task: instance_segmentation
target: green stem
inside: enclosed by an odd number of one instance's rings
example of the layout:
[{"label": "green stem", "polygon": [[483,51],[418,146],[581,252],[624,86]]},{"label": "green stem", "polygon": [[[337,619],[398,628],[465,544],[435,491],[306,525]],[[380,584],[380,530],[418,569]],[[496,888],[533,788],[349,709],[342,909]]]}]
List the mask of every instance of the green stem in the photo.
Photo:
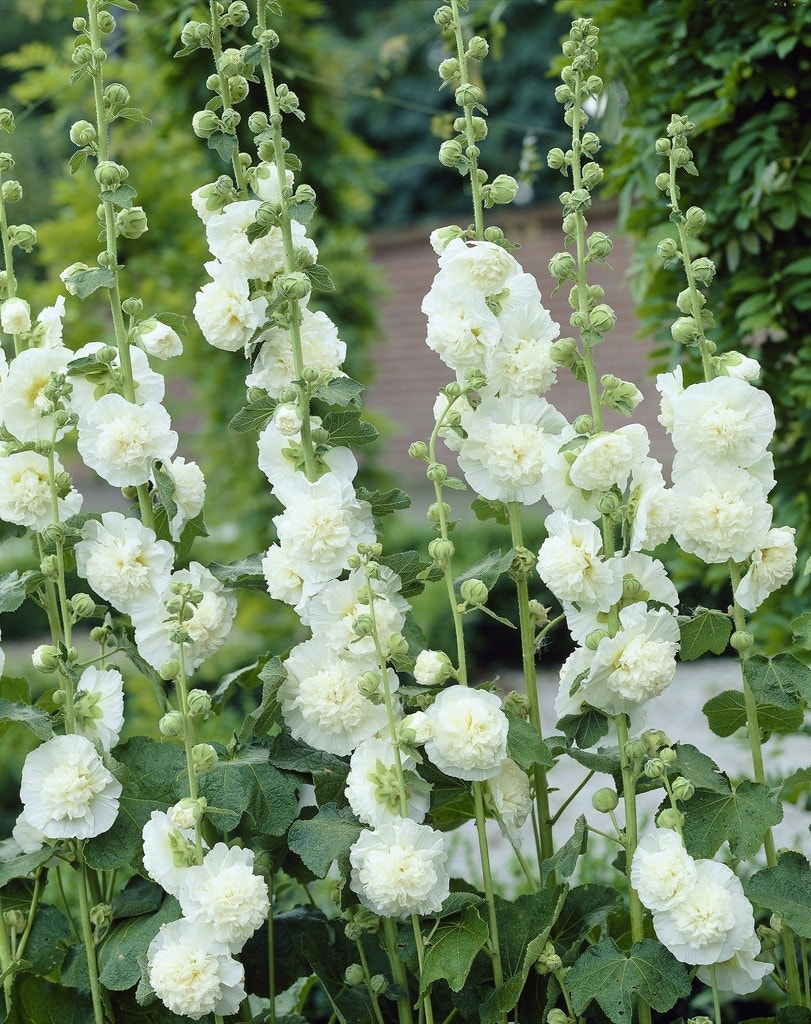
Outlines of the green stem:
[{"label": "green stem", "polygon": [[[484,887],[487,904],[494,981],[497,988],[504,982],[500,948],[498,925],[495,907],[495,900],[487,835],[482,782],[472,782],[472,788],[477,832]],[[502,1020],[506,1022],[506,1014],[502,1014]]]},{"label": "green stem", "polygon": [[267,938],[268,948],[268,985],[269,1009],[267,1020],[267,1024],[276,1024],[276,1010],[275,1006],[276,994],[276,979],[274,950],[275,946],[274,941],[273,907],[274,889],[274,876],[271,871],[268,876],[268,884],[270,909],[268,914],[267,923],[268,934]]},{"label": "green stem", "polygon": [[[220,73],[222,50],[221,28],[217,9],[219,5],[217,0],[210,0],[209,10],[212,33],[211,39],[215,68],[220,83],[219,92],[223,105],[224,110],[232,107],[228,76]],[[244,170],[237,151],[238,145],[232,157],[232,165],[236,186],[241,195],[245,192],[246,187]],[[258,7],[258,16],[260,29],[264,29],[263,19],[264,13],[264,6],[260,0]]]},{"label": "green stem", "polygon": [[714,1018],[715,1024],[721,1024],[721,1015],[719,998],[716,977],[716,968],[715,964],[711,964],[709,970],[711,981],[711,987],[713,1000]]},{"label": "green stem", "polygon": [[394,982],[405,994],[397,998],[398,1016],[399,1024],[413,1024],[413,1017],[410,999],[408,995],[408,980],[405,965],[396,952],[397,942],[396,927],[394,921],[390,918],[382,918],[381,921],[390,965]]},{"label": "green stem", "polygon": [[0,970],[5,974],[3,986],[4,988],[4,998],[7,1016],[10,1012],[11,1008],[11,996],[13,981],[13,975],[6,973],[12,965],[12,956],[9,938],[9,933],[3,915],[2,899],[0,899]]},{"label": "green stem", "polygon": [[[483,208],[478,163],[478,148],[476,144],[473,117],[473,104],[467,104],[463,106],[465,121],[465,135],[467,140],[466,155],[470,165],[469,172],[476,239],[480,240],[484,239]],[[453,15],[453,24],[460,78],[460,86],[471,85],[468,73],[466,49],[459,12],[458,0],[451,0]]]},{"label": "green stem", "polygon": [[[361,940],[359,937],[356,942],[360,963],[363,970],[366,987],[370,999],[377,1024],[385,1024],[380,1007],[377,993],[373,989],[371,983],[371,975],[365,951]],[[271,1021],[269,1017],[268,1024],[275,1024],[275,1020]]]},{"label": "green stem", "polygon": [[26,925],[15,952],[15,960],[22,960],[24,953],[34,922],[39,902],[43,889],[42,879],[44,871],[41,867],[35,874],[35,880],[34,889],[28,911]]},{"label": "green stem", "polygon": [[82,841],[77,841],[75,845],[78,870],[78,891],[83,940],[86,952],[88,971],[94,1014],[94,1024],[104,1024],[104,1015],[101,990],[98,974],[98,969],[88,900],[87,875],[84,858]]},{"label": "green stem", "polygon": [[559,807],[550,822],[554,825],[564,812],[567,807],[572,803],[577,796],[585,787],[594,776],[595,771],[591,770]]}]

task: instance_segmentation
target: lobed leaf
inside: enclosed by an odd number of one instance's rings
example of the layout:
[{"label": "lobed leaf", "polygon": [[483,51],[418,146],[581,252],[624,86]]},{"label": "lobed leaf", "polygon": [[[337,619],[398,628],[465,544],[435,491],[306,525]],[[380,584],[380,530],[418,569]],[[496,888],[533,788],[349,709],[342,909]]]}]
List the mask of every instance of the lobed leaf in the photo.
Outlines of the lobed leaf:
[{"label": "lobed leaf", "polygon": [[683,661],[694,660],[709,652],[720,655],[725,651],[732,631],[732,623],[728,616],[718,611],[700,608],[692,618],[679,620],[681,642],[680,657]]},{"label": "lobed leaf", "polygon": [[756,872],[744,885],[746,893],[751,901],[778,914],[796,934],[804,938],[811,938],[811,865],[804,855],[796,851],[786,851],[781,854],[776,865]]}]

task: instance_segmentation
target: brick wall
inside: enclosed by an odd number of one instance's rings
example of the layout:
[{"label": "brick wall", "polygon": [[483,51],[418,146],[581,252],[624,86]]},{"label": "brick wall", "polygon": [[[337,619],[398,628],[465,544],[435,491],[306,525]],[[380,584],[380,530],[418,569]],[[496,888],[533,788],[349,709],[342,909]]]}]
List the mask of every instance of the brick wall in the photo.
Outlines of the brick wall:
[{"label": "brick wall", "polygon": [[[387,293],[380,306],[384,338],[375,354],[378,375],[365,396],[366,406],[385,415],[394,429],[387,443],[386,465],[404,478],[407,489],[424,481],[424,467],[407,458],[408,443],[416,439],[426,440],[433,426],[432,409],[438,388],[453,379],[450,369],[425,345],[425,317],[419,308],[437,270],[435,255],[427,239],[433,224],[375,236],[372,241],[374,261],[381,271]],[[616,234],[614,208],[606,206],[592,209],[588,229],[605,231],[615,243],[609,262],[612,269],[596,264],[589,267],[589,282],[606,288],[606,300],[617,312],[618,322],[595,352],[598,373],[609,372],[635,383],[646,396],[633,417],[646,425],[652,438],[652,454],[668,465],[670,444],[657,420],[659,402],[648,360],[652,342],[639,339],[627,274],[631,255],[630,242]],[[561,328],[561,335],[574,333],[569,325],[568,282],[554,296],[550,294],[555,283],[548,271],[549,258],[563,246],[559,207],[522,210],[498,219],[509,239],[522,245],[514,254],[525,271],[536,276],[544,301]],[[589,412],[587,390],[565,370],[558,371],[558,383],[544,396],[571,421],[578,413]],[[615,427],[629,421],[609,413],[605,425]]]}]

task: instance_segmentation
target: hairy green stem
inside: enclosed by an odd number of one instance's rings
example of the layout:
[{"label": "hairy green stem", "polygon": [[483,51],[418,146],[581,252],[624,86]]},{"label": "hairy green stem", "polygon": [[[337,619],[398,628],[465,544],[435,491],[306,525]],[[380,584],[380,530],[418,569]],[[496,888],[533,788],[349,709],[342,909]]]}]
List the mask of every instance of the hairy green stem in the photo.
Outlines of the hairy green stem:
[{"label": "hairy green stem", "polygon": [[394,982],[405,993],[397,998],[398,1018],[400,1024],[413,1024],[413,1017],[411,1003],[408,993],[408,979],[404,963],[397,953],[397,939],[395,922],[390,918],[386,917],[381,919],[387,952]]},{"label": "hairy green stem", "polygon": [[[483,881],[488,910],[488,916],[493,975],[496,988],[500,987],[504,981],[500,947],[498,924],[495,907],[495,898],[490,861],[489,845],[487,840],[482,782],[473,782],[472,785],[480,859],[483,875]],[[506,1014],[502,1014],[502,1021],[506,1022]]]},{"label": "hairy green stem", "polygon": [[77,841],[75,845],[78,870],[78,891],[83,940],[86,952],[88,971],[94,1015],[94,1024],[104,1024],[104,1014],[101,988],[99,980],[95,947],[90,916],[90,909],[88,899],[88,882],[82,841]]},{"label": "hairy green stem", "polygon": [[[473,117],[473,104],[467,104],[463,106],[465,121],[465,133],[467,141],[466,156],[470,165],[469,172],[476,238],[480,240],[484,238],[483,208],[478,163],[478,148],[476,144]],[[460,17],[458,0],[451,0],[454,34],[459,66],[460,82],[462,86],[469,85],[470,81],[468,73],[466,47]]]}]

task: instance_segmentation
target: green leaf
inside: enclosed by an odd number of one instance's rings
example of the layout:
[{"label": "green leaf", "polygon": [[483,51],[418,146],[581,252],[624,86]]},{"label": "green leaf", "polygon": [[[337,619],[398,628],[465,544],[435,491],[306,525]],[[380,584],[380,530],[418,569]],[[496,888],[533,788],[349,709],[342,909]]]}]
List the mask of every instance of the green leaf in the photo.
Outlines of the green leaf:
[{"label": "green leaf", "polygon": [[440,925],[433,933],[433,937],[425,955],[423,971],[421,977],[421,991],[426,991],[429,985],[438,980],[446,980],[452,991],[457,992],[463,987],[476,956],[486,943],[489,929],[474,907],[467,907],[461,913],[457,921]]},{"label": "green leaf", "polygon": [[654,1009],[662,1013],[671,1008],[679,998],[687,997],[691,987],[687,966],[681,963],[661,944],[651,939],[646,939],[634,944],[627,956],[617,946],[613,939],[607,938],[586,950],[566,974],[575,1014],[581,1015],[591,1001],[595,1000],[613,1024],[631,1024],[635,1001],[637,996]]},{"label": "green leaf", "polygon": [[278,404],[276,400],[266,395],[242,408],[231,420],[228,425],[230,429],[236,432],[249,432],[254,431],[261,432],[272,418],[274,410]]},{"label": "green leaf", "polygon": [[493,588],[503,574],[509,571],[512,565],[515,554],[515,549],[511,548],[504,554],[499,550],[493,551],[469,568],[453,581],[457,593],[462,583],[470,579],[480,579],[489,589]]},{"label": "green leaf", "polygon": [[585,943],[591,930],[604,922],[608,917],[622,906],[623,900],[622,893],[616,889],[605,885],[595,884],[583,884],[575,887],[568,892],[562,909],[556,921],[552,936],[555,943],[566,951],[573,950]]},{"label": "green leaf", "polygon": [[774,1020],[774,1024],[811,1024],[811,1011],[803,1006],[793,1005],[778,1008]]},{"label": "green leaf", "polygon": [[94,1024],[95,1017],[90,999],[75,990],[62,985],[53,984],[35,976],[27,974],[16,979],[13,987],[12,1006],[5,1024]]},{"label": "green leaf", "polygon": [[807,858],[797,851],[788,851],[781,854],[776,865],[756,872],[744,885],[747,896],[754,903],[778,914],[789,927],[798,935],[805,938],[811,938],[811,867]]},{"label": "green leaf", "polygon": [[132,206],[132,200],[136,197],[137,193],[134,187],[123,182],[113,189],[105,189],[100,192],[100,197],[103,202],[110,202],[115,206],[124,209],[130,209]]},{"label": "green leaf", "polygon": [[77,296],[81,299],[85,299],[98,289],[103,288],[111,289],[115,285],[115,277],[111,269],[104,268],[93,268],[75,271],[67,278],[65,283],[75,287]]},{"label": "green leaf", "polygon": [[16,569],[0,576],[0,614],[15,611],[23,602],[32,589],[43,580],[42,574],[35,570],[27,570],[21,576]]},{"label": "green leaf", "polygon": [[365,389],[364,385],[348,376],[338,376],[326,383],[318,386],[313,393],[313,398],[324,403],[329,406],[345,407],[351,405],[359,408],[362,403],[362,394]]},{"label": "green leaf", "polygon": [[238,144],[235,135],[218,130],[212,133],[207,140],[207,146],[216,152],[224,162],[230,163],[233,156],[237,149]]},{"label": "green leaf", "polygon": [[690,744],[677,743],[675,747],[677,756],[674,766],[675,770],[695,785],[696,789],[700,789],[723,793],[729,793],[731,788],[728,778],[720,770],[713,760]]},{"label": "green leaf", "polygon": [[162,925],[179,919],[183,914],[176,899],[168,897],[156,913],[129,918],[111,928],[99,949],[98,960],[101,981],[109,990],[122,991],[137,985],[140,975],[138,956],[144,952]]},{"label": "green leaf", "polygon": [[683,833],[686,849],[695,858],[712,858],[725,841],[729,842],[730,850],[735,857],[746,859],[755,855],[761,847],[766,830],[782,821],[783,811],[779,802],[768,786],[745,780],[735,790],[723,793],[698,790],[684,806],[685,816]]},{"label": "green leaf", "polygon": [[178,506],[174,499],[175,491],[175,481],[161,460],[153,460],[152,464],[153,476],[158,499],[166,512],[167,517],[170,521],[178,513]]},{"label": "green leaf", "polygon": [[60,967],[65,957],[67,949],[74,937],[73,930],[69,921],[58,908],[48,904],[40,904],[37,909],[34,921],[25,950],[25,957],[30,962],[33,973],[44,976],[51,975]]},{"label": "green leaf", "polygon": [[562,878],[569,878],[574,871],[577,861],[581,855],[586,854],[588,842],[588,830],[585,815],[580,815],[575,822],[573,834],[552,856],[542,862],[542,881],[544,885],[558,872]]},{"label": "green leaf", "polygon": [[507,745],[507,755],[526,771],[530,771],[535,765],[545,768],[552,768],[554,760],[548,746],[543,741],[534,727],[527,721],[507,713],[509,727]]},{"label": "green leaf", "polygon": [[800,692],[811,696],[811,668],[789,653],[783,653],[768,658],[760,655],[754,655],[745,660],[742,665],[743,673],[759,704],[765,704],[791,710],[801,706]]},{"label": "green leaf", "polygon": [[402,582],[401,593],[403,597],[411,597],[422,592],[425,584],[424,574],[428,571],[430,580],[435,580],[441,578],[441,570],[430,563],[422,560],[418,552],[410,550],[382,556],[379,561],[393,570],[400,578]]},{"label": "green leaf", "polygon": [[[710,729],[718,736],[723,737],[730,736],[740,728],[747,725],[747,709],[744,695],[738,691],[724,691],[705,703],[703,710],[707,718]],[[793,711],[767,704],[758,704],[758,722],[760,729],[766,732],[794,732],[801,726],[804,717],[802,706],[796,706]]]},{"label": "green leaf", "polygon": [[27,854],[22,854],[5,861],[0,861],[0,889],[13,879],[24,878],[32,874],[51,859],[53,852],[49,847]]},{"label": "green leaf", "polygon": [[360,418],[360,413],[355,411],[343,411],[339,412],[329,412],[323,417],[322,426],[328,433],[331,445],[353,447],[370,443],[377,439],[379,434],[375,427],[370,423]]},{"label": "green leaf", "polygon": [[477,519],[481,521],[492,519],[502,526],[507,526],[509,523],[509,516],[506,504],[500,501],[478,497],[472,501],[471,506],[473,512]]},{"label": "green leaf", "polygon": [[5,723],[13,723],[23,725],[39,739],[44,741],[49,739],[53,734],[53,728],[51,716],[39,707],[13,702],[0,697],[0,734],[5,731]]},{"label": "green leaf", "polygon": [[288,213],[291,218],[303,224],[309,223],[315,211],[315,203],[307,201],[301,201],[297,202],[290,202],[288,205]]},{"label": "green leaf", "polygon": [[339,808],[334,804],[325,804],[313,818],[296,820],[289,830],[288,843],[290,848],[317,877],[324,878],[333,862],[347,859],[352,845],[358,838],[363,829],[348,808]]},{"label": "green leaf", "polygon": [[602,712],[593,708],[588,708],[581,715],[567,715],[559,720],[558,726],[564,733],[569,741],[584,749],[594,746],[599,740],[609,732],[609,718]]},{"label": "green leaf", "polygon": [[[803,613],[792,620],[791,625],[794,642],[799,646],[807,650],[811,650],[811,611]],[[811,565],[811,559],[809,559],[809,563],[806,567],[806,574],[809,570],[809,565]]]},{"label": "green leaf", "polygon": [[141,110],[136,107],[124,107],[117,113],[116,117],[128,120],[140,124],[151,124],[152,122],[150,118],[143,114]]},{"label": "green leaf", "polygon": [[226,564],[215,562],[209,563],[209,570],[215,578],[229,588],[240,588],[256,590],[266,592],[267,586],[262,567],[263,551],[249,555],[242,560]]},{"label": "green leaf", "polygon": [[356,493],[357,497],[370,503],[373,517],[378,520],[395,512],[409,508],[412,500],[406,492],[398,488],[394,488],[387,491],[369,490],[364,487],[358,487]]},{"label": "green leaf", "polygon": [[695,660],[710,651],[720,656],[726,649],[733,625],[728,616],[718,611],[700,608],[692,618],[681,620],[679,624],[681,637],[680,659],[684,661]]},{"label": "green leaf", "polygon": [[319,291],[333,291],[335,288],[334,282],[329,272],[324,266],[317,264],[313,264],[303,269],[310,281],[313,289]]},{"label": "green leaf", "polygon": [[[245,811],[251,816],[257,829],[267,835],[277,836],[283,834],[296,816],[298,808],[296,790],[301,781],[294,776],[283,773],[268,762],[268,752],[265,748],[253,747],[242,751],[235,759],[220,759],[215,767],[200,779],[200,790],[209,802],[210,807],[230,811],[239,818]],[[219,816],[213,809],[208,816],[216,823]],[[230,815],[224,815],[227,821]]]}]

